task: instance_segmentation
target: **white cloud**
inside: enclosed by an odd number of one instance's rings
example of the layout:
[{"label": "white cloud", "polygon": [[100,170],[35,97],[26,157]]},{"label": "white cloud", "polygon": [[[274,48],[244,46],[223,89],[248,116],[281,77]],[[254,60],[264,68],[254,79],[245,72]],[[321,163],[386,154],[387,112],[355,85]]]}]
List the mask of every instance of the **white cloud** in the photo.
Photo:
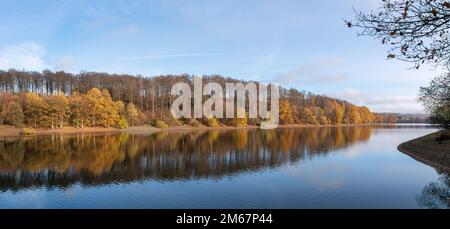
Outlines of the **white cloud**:
[{"label": "white cloud", "polygon": [[33,70],[41,70],[47,67],[44,60],[45,52],[45,48],[42,46],[34,42],[23,42],[21,43],[4,47],[0,51],[0,69],[7,69],[11,68]]},{"label": "white cloud", "polygon": [[335,97],[342,99],[348,100],[353,102],[354,103],[360,102],[363,95],[364,94],[360,91],[356,89],[352,88],[348,88],[338,93],[335,93],[331,94]]},{"label": "white cloud", "polygon": [[75,59],[70,55],[65,55],[61,57],[56,61],[55,68],[56,70],[67,71],[73,70],[72,69],[75,63]]},{"label": "white cloud", "polygon": [[355,158],[359,156],[365,152],[365,145],[363,144],[355,144],[357,145],[352,145],[351,147],[343,149],[342,151],[344,156],[347,158]]},{"label": "white cloud", "polygon": [[289,71],[276,77],[272,82],[287,85],[301,87],[308,85],[312,85],[324,83],[328,84],[331,83],[336,83],[344,81],[350,78],[344,73],[340,72],[344,64],[340,59],[334,58],[321,58],[316,60],[302,65],[298,68]]},{"label": "white cloud", "polygon": [[387,93],[380,95],[374,95],[374,93],[364,92],[352,88],[348,88],[340,92],[330,94],[330,96],[346,100],[357,105],[363,105],[368,107],[372,110],[378,112],[384,112],[407,113],[424,113],[423,107],[421,105],[417,100],[417,96],[413,95],[396,95],[391,93]]},{"label": "white cloud", "polygon": [[301,170],[297,170],[295,175],[299,175],[303,181],[323,191],[330,190],[335,190],[340,188],[344,185],[344,181],[340,179],[348,174],[350,169],[349,165],[345,164],[339,164],[327,162],[322,162],[320,161],[312,166],[305,164]]}]

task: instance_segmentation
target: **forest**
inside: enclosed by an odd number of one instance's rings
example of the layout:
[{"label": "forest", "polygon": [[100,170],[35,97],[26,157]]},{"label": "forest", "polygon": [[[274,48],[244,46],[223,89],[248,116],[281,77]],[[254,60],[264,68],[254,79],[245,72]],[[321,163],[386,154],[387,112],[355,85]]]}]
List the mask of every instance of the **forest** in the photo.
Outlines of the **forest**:
[{"label": "forest", "polygon": [[[171,95],[171,86],[177,82],[183,82],[191,84],[193,76],[185,74],[179,75],[166,75],[147,77],[140,75],[113,74],[94,72],[82,72],[75,74],[61,71],[55,72],[45,70],[41,72],[10,69],[6,71],[0,71],[0,125],[6,126],[44,128],[62,128],[67,125],[79,128],[92,127],[107,127],[126,128],[130,126],[145,125],[149,124],[161,128],[184,125],[217,127],[218,126],[258,126],[261,120],[244,118],[238,119],[189,119],[175,120],[170,114],[170,109],[172,102],[176,97]],[[285,125],[294,124],[327,125],[380,123],[392,123],[397,121],[395,115],[389,114],[377,114],[372,112],[366,107],[357,106],[346,101],[295,89],[280,88],[280,124]],[[203,83],[216,82],[224,87],[226,83],[248,83],[248,81],[243,81],[217,75],[202,76]]]}]

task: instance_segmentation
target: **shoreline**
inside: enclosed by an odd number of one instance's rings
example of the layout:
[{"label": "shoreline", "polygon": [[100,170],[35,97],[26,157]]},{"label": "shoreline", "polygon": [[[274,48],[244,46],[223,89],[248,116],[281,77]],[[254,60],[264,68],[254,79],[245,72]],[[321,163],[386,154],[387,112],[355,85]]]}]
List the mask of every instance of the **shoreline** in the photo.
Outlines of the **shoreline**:
[{"label": "shoreline", "polygon": [[[25,128],[6,127],[0,127],[0,138],[20,137],[33,136],[42,136],[56,134],[68,135],[75,134],[89,134],[112,133],[119,133],[123,132],[127,133],[146,132],[150,133],[154,132],[167,131],[184,131],[207,130],[223,130],[246,129],[255,129],[260,128],[256,126],[238,127],[227,126],[211,127],[204,126],[200,127],[182,126],[172,126],[168,128],[163,129],[150,126],[137,126],[131,127],[124,129],[119,129],[110,127],[106,128],[100,127],[77,128],[73,127],[66,127],[59,129],[42,129],[26,128],[31,130],[35,133],[28,135],[21,135],[21,131]],[[371,126],[394,125],[398,125],[394,123],[374,123],[372,124],[350,124],[328,125],[295,124],[285,125],[280,125],[275,129],[300,128],[310,128],[333,127],[341,127],[364,126]]]},{"label": "shoreline", "polygon": [[445,132],[445,130],[441,130],[412,140],[399,144],[397,149],[401,152],[422,163],[432,167],[436,169],[443,170],[450,173],[450,142],[448,141],[442,144],[438,144],[434,139],[439,135]]}]

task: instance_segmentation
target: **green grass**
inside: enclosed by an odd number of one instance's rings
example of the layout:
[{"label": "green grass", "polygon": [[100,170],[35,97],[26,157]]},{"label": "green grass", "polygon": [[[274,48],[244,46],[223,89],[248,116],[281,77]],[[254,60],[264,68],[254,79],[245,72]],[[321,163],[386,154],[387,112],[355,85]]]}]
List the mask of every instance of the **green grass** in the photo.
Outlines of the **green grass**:
[{"label": "green grass", "polygon": [[409,141],[404,143],[399,146],[399,150],[408,154],[420,161],[421,161],[432,166],[437,166],[450,172],[450,140],[441,141],[441,144],[437,139],[444,135],[450,135],[450,130],[443,130]]}]

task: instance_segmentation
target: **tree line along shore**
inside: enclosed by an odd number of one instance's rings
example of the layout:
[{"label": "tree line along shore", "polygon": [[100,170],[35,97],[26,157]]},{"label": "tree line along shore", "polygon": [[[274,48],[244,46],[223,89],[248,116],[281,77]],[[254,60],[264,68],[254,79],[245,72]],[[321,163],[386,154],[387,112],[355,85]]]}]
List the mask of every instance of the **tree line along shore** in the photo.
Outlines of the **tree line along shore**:
[{"label": "tree line along shore", "polygon": [[[0,71],[0,125],[8,126],[53,129],[68,127],[82,128],[91,127],[98,127],[127,128],[131,126],[150,125],[159,128],[166,128],[170,126],[212,127],[227,126],[237,127],[258,126],[261,120],[244,118],[224,119],[174,119],[170,114],[171,103],[177,97],[170,94],[171,86],[177,82],[191,83],[193,77],[189,75],[173,75],[149,77],[89,72],[82,72],[78,74],[46,71],[41,72],[19,71],[13,69],[6,71]],[[395,115],[389,114],[377,114],[372,112],[366,107],[357,106],[346,101],[294,89],[280,88],[280,125],[331,125],[381,123],[392,123],[396,121]],[[248,83],[248,81],[242,81],[215,75],[202,77],[204,83],[215,82],[223,86],[227,83]]]}]

